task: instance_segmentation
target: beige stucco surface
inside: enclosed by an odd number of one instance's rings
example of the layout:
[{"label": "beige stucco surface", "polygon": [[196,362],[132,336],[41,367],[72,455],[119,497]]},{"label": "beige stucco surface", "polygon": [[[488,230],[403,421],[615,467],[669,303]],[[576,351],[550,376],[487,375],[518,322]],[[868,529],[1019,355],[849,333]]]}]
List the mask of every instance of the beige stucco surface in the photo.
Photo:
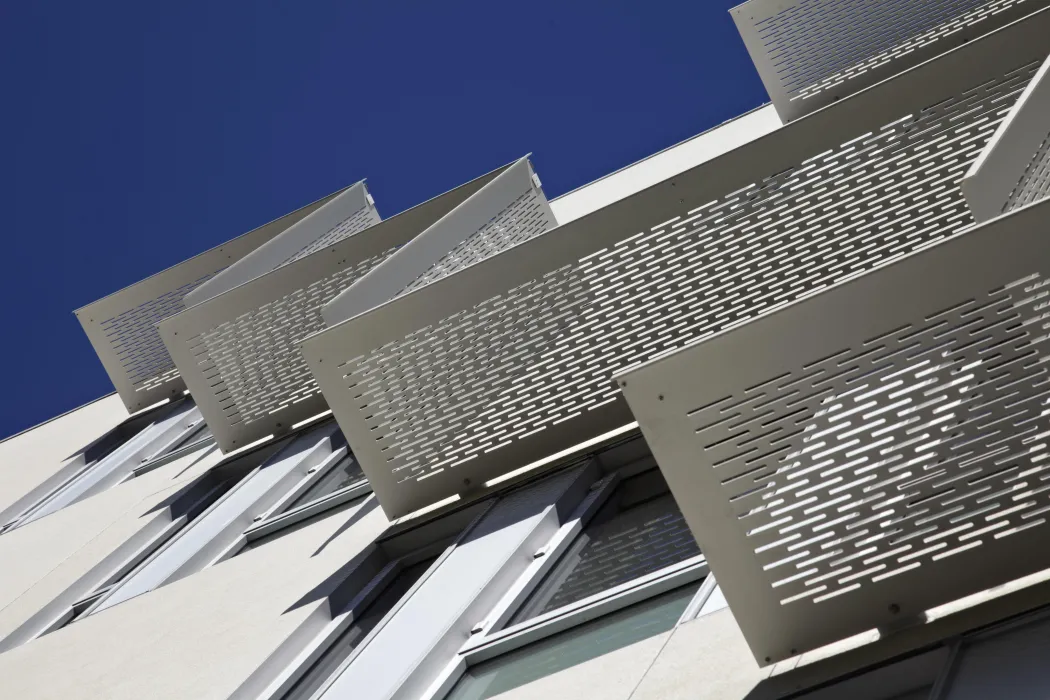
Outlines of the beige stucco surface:
[{"label": "beige stucco surface", "polygon": [[746,697],[761,680],[768,676],[771,668],[759,669],[729,609],[723,609],[677,627],[632,696],[630,700],[739,700]]},{"label": "beige stucco surface", "polygon": [[0,655],[0,674],[6,696],[27,700],[59,697],[115,700],[124,699],[227,698],[323,601],[295,604],[368,544],[388,525],[378,507],[347,529],[342,526],[355,515],[353,510],[336,513],[208,569],[138,597]]},{"label": "beige stucco surface", "polygon": [[111,395],[84,406],[40,426],[0,442],[0,512],[57,472],[69,457],[127,418],[128,414],[117,395]]}]

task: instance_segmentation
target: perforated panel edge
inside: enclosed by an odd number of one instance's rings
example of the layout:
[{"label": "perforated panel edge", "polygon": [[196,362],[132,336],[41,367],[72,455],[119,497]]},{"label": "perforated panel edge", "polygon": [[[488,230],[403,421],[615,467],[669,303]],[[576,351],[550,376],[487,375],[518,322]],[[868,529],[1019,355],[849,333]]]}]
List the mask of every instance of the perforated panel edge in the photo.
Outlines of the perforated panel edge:
[{"label": "perforated panel edge", "polygon": [[1050,0],[751,0],[729,10],[780,118],[786,123],[828,105],[1047,6]]},{"label": "perforated panel edge", "polygon": [[74,312],[126,407],[132,412],[182,392],[186,386],[155,328],[157,322],[182,310],[186,294],[253,250],[276,236],[337,196],[337,192],[101,299],[78,309]]},{"label": "perforated panel edge", "polygon": [[188,307],[205,301],[319,249],[329,246],[380,221],[379,216],[363,181],[346,188],[310,214],[187,294],[184,303]]},{"label": "perforated panel edge", "polygon": [[1050,135],[1050,59],[1048,57],[962,181],[963,190],[976,220],[987,221],[1003,212],[1050,194],[1050,177],[1047,173],[1047,150]]},{"label": "perforated panel edge", "polygon": [[294,424],[328,408],[300,356],[299,342],[305,336],[324,327],[320,308],[362,274],[497,176],[504,169],[499,169],[355,234],[327,248],[314,252],[165,320],[157,328],[222,451],[230,451],[268,435],[285,432]]},{"label": "perforated panel edge", "polygon": [[[503,441],[466,463],[428,473],[425,478],[403,483],[405,466],[391,437],[378,438],[367,403],[370,397],[348,388],[347,376],[361,367],[359,357],[435,326],[444,319],[466,314],[487,300],[510,298],[509,292],[537,280],[554,280],[558,271],[594,253],[649,229],[654,221],[668,219],[796,165],[811,157],[880,127],[910,111],[920,111],[984,81],[1001,79],[1003,75],[1043,57],[1046,32],[1050,31],[1050,12],[1044,11],[1025,21],[1000,30],[786,127],[602,209],[553,230],[304,340],[302,350],[320,387],[362,465],[386,514],[394,518],[473,487],[487,480],[630,422],[630,412],[621,396],[528,436]],[[444,388],[438,383],[443,367],[419,364],[409,401],[421,402]],[[537,307],[534,315],[538,322],[548,311]],[[473,342],[484,353],[484,342],[477,338]],[[477,364],[493,364],[489,358],[482,357]],[[490,318],[493,325],[501,319],[497,313]]]},{"label": "perforated panel edge", "polygon": [[759,663],[775,661],[920,613],[932,607],[1050,566],[1045,471],[1048,391],[1044,350],[1050,319],[1047,309],[1050,251],[1044,242],[1050,219],[1050,201],[1005,216],[647,364],[617,377],[646,438]]},{"label": "perforated panel edge", "polygon": [[[349,287],[324,307],[323,315],[328,325],[334,325],[366,311],[403,293],[408,289],[428,282],[471,262],[471,258],[482,258],[550,228],[555,224],[555,218],[545,197],[536,184],[528,157],[524,157],[509,166],[494,179]],[[471,247],[473,241],[477,250],[460,250]]]}]

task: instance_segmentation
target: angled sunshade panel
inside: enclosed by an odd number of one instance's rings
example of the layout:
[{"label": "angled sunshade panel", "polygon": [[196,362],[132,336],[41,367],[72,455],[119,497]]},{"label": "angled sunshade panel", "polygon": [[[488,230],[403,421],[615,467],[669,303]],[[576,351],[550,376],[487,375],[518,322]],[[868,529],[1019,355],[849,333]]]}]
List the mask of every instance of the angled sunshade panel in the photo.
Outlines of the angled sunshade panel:
[{"label": "angled sunshade panel", "polygon": [[317,251],[378,223],[381,219],[364,182],[360,182],[343,191],[320,207],[275,237],[263,244],[219,274],[205,282],[185,296],[186,307],[203,302],[239,285],[248,282],[281,266]]},{"label": "angled sunshade panel", "polygon": [[750,0],[730,11],[764,85],[782,119],[787,122],[870,86],[1050,4],[1050,0]]},{"label": "angled sunshade panel", "polygon": [[309,215],[341,193],[337,192],[285,216],[79,309],[75,313],[124,404],[132,412],[182,392],[186,387],[156,328],[156,323],[185,309],[185,296],[248,254]]},{"label": "angled sunshade panel", "polygon": [[477,487],[508,472],[629,423],[633,419],[612,375],[769,309],[951,235],[973,223],[958,182],[1044,59],[1050,10],[1031,19],[969,43],[944,56],[636,194],[545,233],[304,340],[303,353],[387,514],[395,517]]},{"label": "angled sunshade panel", "polygon": [[299,341],[325,327],[321,308],[395,251],[498,176],[505,167],[325,247],[295,259],[263,275],[191,307],[159,324],[159,330],[166,346],[222,450],[232,450],[265,436],[289,430],[294,424],[328,409],[301,355]]},{"label": "angled sunshade panel", "polygon": [[1037,201],[1050,194],[1050,59],[1046,60],[1037,74],[1003,121],[989,143],[971,167],[961,184],[975,219],[984,222],[1000,214]]},{"label": "angled sunshade panel", "polygon": [[332,326],[403,294],[423,286],[544,232],[557,224],[529,160],[526,156],[516,162],[477,192],[369,272],[325,306],[323,314],[327,323]]},{"label": "angled sunshade panel", "polygon": [[1044,200],[857,278],[619,376],[631,408],[758,661],[772,662],[878,627],[890,627],[934,607],[1050,567],[1050,414],[1045,410],[1050,396],[1050,318],[1045,310],[1050,284],[1050,246],[1045,245],[1050,203]]}]

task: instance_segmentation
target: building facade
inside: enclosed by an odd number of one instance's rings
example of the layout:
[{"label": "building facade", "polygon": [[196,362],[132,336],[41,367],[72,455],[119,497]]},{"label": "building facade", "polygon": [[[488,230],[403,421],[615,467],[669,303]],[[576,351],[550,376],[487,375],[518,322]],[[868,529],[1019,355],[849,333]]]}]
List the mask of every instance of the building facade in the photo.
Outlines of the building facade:
[{"label": "building facade", "polygon": [[0,442],[0,696],[15,698],[158,698],[478,700],[485,698],[958,700],[1050,697],[1050,548],[1049,386],[1044,344],[1050,336],[1050,199],[1050,2],[1042,0],[751,0],[731,12],[773,102],[551,201],[527,156],[387,219],[363,181],[75,311],[117,392]]}]

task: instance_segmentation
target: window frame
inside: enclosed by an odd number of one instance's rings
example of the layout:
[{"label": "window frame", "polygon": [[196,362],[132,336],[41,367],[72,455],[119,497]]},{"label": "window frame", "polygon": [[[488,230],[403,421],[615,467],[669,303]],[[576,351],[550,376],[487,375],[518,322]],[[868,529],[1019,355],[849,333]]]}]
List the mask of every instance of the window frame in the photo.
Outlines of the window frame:
[{"label": "window frame", "polygon": [[[470,667],[536,643],[699,580],[703,581],[672,629],[699,616],[718,587],[702,553],[566,605],[535,616],[512,625],[508,623],[583,532],[590,520],[608,500],[623,480],[658,468],[642,438],[635,433],[585,458],[585,474],[594,478],[588,489],[552,537],[533,556],[533,561],[505,593],[487,617],[474,628],[471,635],[423,696],[423,700],[441,700],[449,694]],[[640,458],[632,447],[636,439],[646,451]],[[626,454],[626,460],[617,452],[618,448]]]},{"label": "window frame", "polygon": [[86,594],[80,596],[73,602],[65,606],[60,613],[36,632],[19,644],[44,636],[60,629],[91,613],[98,602],[103,598],[125,578],[175,536],[187,523],[186,516],[183,515],[165,524],[144,543],[129,554]]},{"label": "window frame", "polygon": [[[322,463],[309,469],[301,480],[267,510],[256,517],[254,523],[244,531],[244,542],[241,547],[308,519],[372,493],[372,487],[365,476],[350,484],[330,493],[290,509],[289,505],[331,472],[346,455],[355,460],[347,445],[343,445],[332,452]],[[233,552],[228,556],[232,556],[237,552]]]},{"label": "window frame", "polygon": [[[122,587],[184,537],[193,535],[193,525],[221,507],[241,489],[265,466],[280,455],[298,437],[305,436],[309,431],[320,428],[321,420],[290,434],[275,437],[230,453],[187,487],[187,491],[209,479],[213,482],[213,487],[193,502],[188,511],[181,515],[183,522],[165,540],[161,542],[126,572],[76,618],[86,617],[98,612],[100,607]],[[211,567],[229,556],[230,549],[238,549],[244,545],[244,539],[241,535],[234,539],[231,546],[222,550],[215,556],[203,562],[197,561],[192,557],[167,574],[149,590],[155,590],[192,573]],[[231,478],[236,478],[236,482],[197,511],[195,507],[205,500],[209,494]],[[316,445],[310,450],[305,451],[302,459],[309,459],[321,445]],[[221,527],[208,541],[223,536],[226,530]]]},{"label": "window frame", "polygon": [[[162,453],[171,445],[176,445],[199,430],[203,419],[198,409],[190,398],[171,401],[129,417],[78,452],[69,466],[61,471],[63,477],[50,480],[49,487],[40,489],[37,496],[0,526],[0,534],[4,534],[80,502],[135,476],[137,470],[150,471],[144,467],[156,468],[178,457]],[[140,421],[146,421],[143,426],[111,449],[103,449],[103,454],[93,458],[92,451],[97,450],[129,427]],[[96,480],[66,504],[42,514],[43,510],[86,480],[95,476]],[[204,446],[202,441],[177,450],[179,458]]]},{"label": "window frame", "polygon": [[95,605],[122,582],[141,567],[232,487],[222,490],[224,484],[213,469],[209,469],[163,502],[167,505],[136,533],[50,601],[36,613],[0,640],[0,651],[5,651],[59,629],[93,612]]},{"label": "window frame", "polygon": [[179,445],[180,441],[191,439],[195,433],[207,427],[202,428],[203,418],[200,422],[190,424],[184,432],[171,442],[178,446],[165,454],[166,446],[155,453],[161,455],[151,457],[137,467],[133,468],[123,481],[127,481],[136,478],[168,464],[196,451],[206,448],[211,448],[208,452],[218,449],[213,435]]},{"label": "window frame", "polygon": [[[436,558],[427,569],[359,642],[308,698],[312,700],[320,700],[341,675],[427,580],[448,558],[499,500],[491,497],[420,522],[400,523],[395,521],[372,543],[350,560],[326,597],[327,604],[321,608],[326,619],[316,622],[306,621],[303,633],[310,637],[256,696],[261,700],[282,700],[313,668],[318,661],[350,626],[368,612],[369,607],[386,589],[404,569],[436,555]],[[374,493],[366,497],[374,502]]]}]

